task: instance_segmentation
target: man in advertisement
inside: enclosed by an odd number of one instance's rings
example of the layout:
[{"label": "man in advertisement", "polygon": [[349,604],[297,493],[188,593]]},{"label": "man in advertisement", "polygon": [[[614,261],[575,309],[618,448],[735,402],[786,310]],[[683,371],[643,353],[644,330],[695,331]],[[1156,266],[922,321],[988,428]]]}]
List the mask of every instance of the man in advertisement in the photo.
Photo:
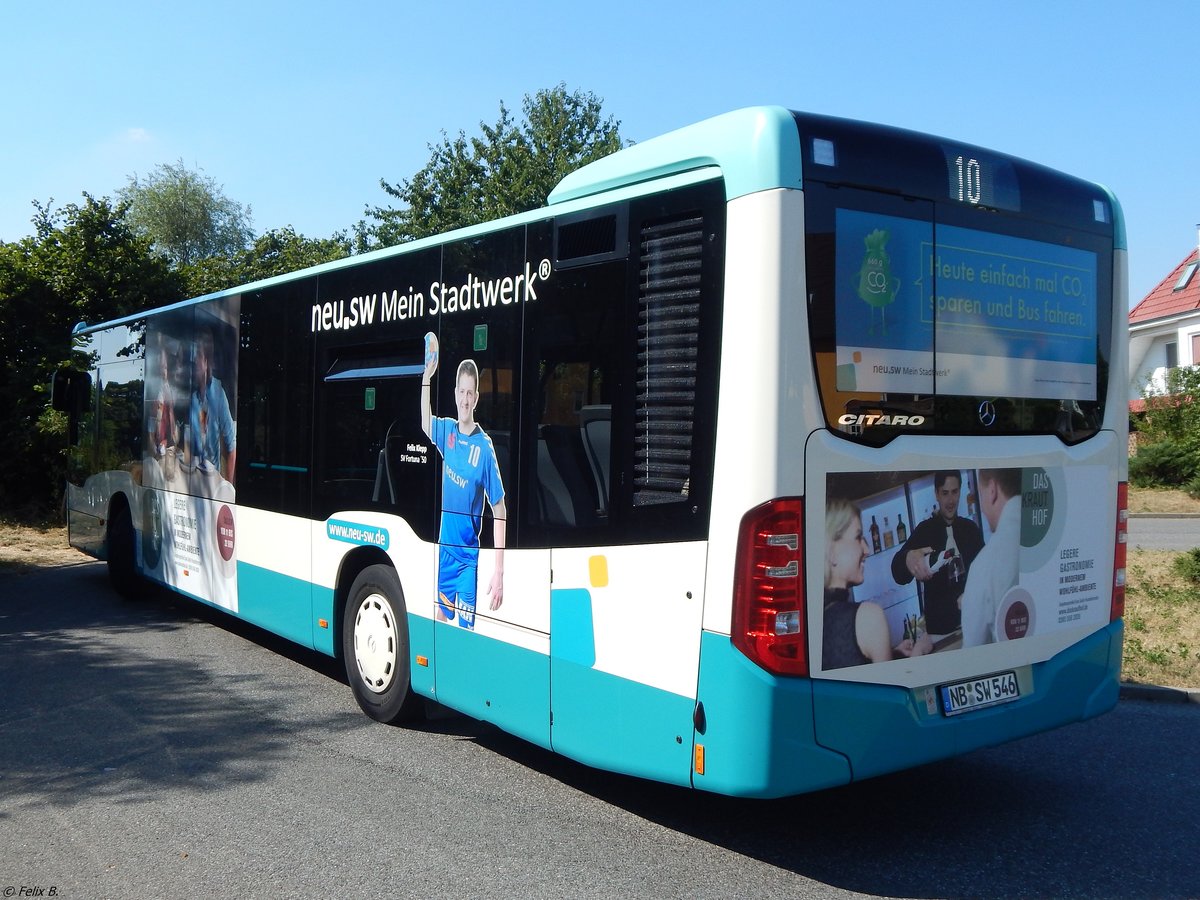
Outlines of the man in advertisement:
[{"label": "man in advertisement", "polygon": [[895,583],[902,585],[910,583],[914,578],[923,585],[925,625],[929,633],[939,635],[950,634],[961,626],[960,599],[966,586],[969,570],[983,547],[983,540],[978,526],[968,519],[958,515],[962,480],[961,472],[957,470],[937,471],[934,476],[934,489],[938,508],[935,514],[916,525],[909,537],[893,557],[891,568]]},{"label": "man in advertisement", "polygon": [[498,610],[503,600],[503,558],[506,536],[506,510],[504,488],[492,441],[473,418],[478,399],[479,371],[473,360],[461,361],[456,374],[455,395],[457,418],[433,417],[431,407],[431,380],[438,367],[439,353],[437,337],[431,333],[426,336],[425,366],[421,386],[421,424],[425,433],[437,447],[443,459],[442,508],[439,536],[438,592],[436,612],[439,621],[457,621],[462,628],[473,629],[475,624],[479,538],[485,498],[492,508],[495,557],[495,569],[487,591],[491,610]]},{"label": "man in advertisement", "polygon": [[962,599],[963,648],[977,646],[996,641],[996,617],[1005,594],[1017,583],[1020,559],[1022,469],[980,469],[978,476],[981,509],[992,531],[992,537],[976,559],[970,572]]},{"label": "man in advertisement", "polygon": [[228,397],[222,383],[213,372],[214,340],[211,329],[203,329],[197,337],[193,352],[193,389],[190,401],[189,424],[191,436],[193,463],[202,473],[209,466],[216,468],[224,479],[232,484],[235,477],[236,439],[234,422]]}]

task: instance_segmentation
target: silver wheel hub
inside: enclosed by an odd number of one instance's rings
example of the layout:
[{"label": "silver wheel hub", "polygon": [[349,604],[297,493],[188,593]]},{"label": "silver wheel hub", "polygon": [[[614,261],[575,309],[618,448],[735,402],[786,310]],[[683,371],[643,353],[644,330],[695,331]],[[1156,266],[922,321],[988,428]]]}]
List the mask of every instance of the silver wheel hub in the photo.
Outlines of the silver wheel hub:
[{"label": "silver wheel hub", "polygon": [[370,594],[362,600],[357,611],[354,624],[354,654],[358,673],[364,684],[372,692],[381,693],[387,690],[394,678],[398,660],[396,621],[390,604],[385,596],[376,592]]}]

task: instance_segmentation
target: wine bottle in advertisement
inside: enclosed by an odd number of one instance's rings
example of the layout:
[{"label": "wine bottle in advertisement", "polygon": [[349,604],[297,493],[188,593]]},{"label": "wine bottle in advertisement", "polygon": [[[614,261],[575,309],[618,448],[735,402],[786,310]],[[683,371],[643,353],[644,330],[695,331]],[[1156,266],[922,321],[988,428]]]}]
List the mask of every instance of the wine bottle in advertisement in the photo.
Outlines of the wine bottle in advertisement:
[{"label": "wine bottle in advertisement", "polygon": [[896,539],[899,544],[903,544],[907,538],[907,529],[902,517],[902,514],[898,514],[898,522],[896,528]]},{"label": "wine bottle in advertisement", "polygon": [[880,531],[875,519],[875,516],[872,516],[870,531],[873,553],[877,553],[881,552]]},{"label": "wine bottle in advertisement", "polygon": [[950,560],[948,569],[949,573],[949,579],[953,584],[958,584],[965,575],[965,565],[956,545],[952,525],[946,525],[947,534],[946,549],[954,551],[954,557]]},{"label": "wine bottle in advertisement", "polygon": [[890,550],[894,544],[894,536],[889,521],[889,517],[885,515],[883,535],[884,548]]}]

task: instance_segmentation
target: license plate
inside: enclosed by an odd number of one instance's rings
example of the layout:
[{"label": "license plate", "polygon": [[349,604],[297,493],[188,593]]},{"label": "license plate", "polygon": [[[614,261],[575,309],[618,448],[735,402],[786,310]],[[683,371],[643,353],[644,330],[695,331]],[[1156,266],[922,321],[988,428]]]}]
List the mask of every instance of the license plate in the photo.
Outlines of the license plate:
[{"label": "license plate", "polygon": [[1020,694],[1015,672],[1008,671],[939,687],[943,714],[947,716],[952,716],[982,708],[1010,702],[1019,698]]}]

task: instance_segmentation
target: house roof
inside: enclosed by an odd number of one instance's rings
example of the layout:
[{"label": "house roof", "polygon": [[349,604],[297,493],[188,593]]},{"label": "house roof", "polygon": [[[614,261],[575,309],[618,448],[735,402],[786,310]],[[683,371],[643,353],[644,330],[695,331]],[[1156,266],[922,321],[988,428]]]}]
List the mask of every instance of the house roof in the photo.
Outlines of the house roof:
[{"label": "house roof", "polygon": [[[1134,325],[1153,320],[1200,310],[1200,266],[1200,252],[1194,248],[1170,274],[1129,312],[1128,323]],[[1187,280],[1183,281],[1186,273]]]}]

